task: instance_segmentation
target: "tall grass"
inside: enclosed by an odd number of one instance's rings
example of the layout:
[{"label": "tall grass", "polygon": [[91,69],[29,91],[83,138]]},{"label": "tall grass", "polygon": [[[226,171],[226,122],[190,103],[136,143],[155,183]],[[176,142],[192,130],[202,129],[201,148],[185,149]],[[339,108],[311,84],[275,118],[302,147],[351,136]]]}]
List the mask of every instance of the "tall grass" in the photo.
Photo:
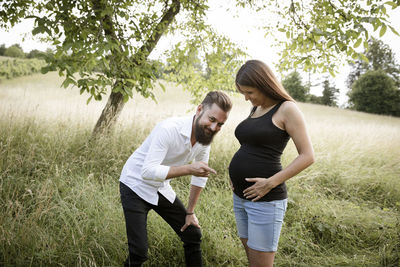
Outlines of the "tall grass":
[{"label": "tall grass", "polygon": [[[55,73],[19,78],[1,83],[0,91],[0,266],[120,266],[127,255],[125,227],[118,189],[118,178],[123,165],[134,149],[139,146],[155,124],[166,117],[190,114],[194,107],[189,104],[189,94],[169,84],[165,93],[157,89],[158,104],[135,95],[133,100],[127,103],[113,132],[108,136],[92,142],[88,141],[94,124],[105,102],[85,104],[87,96],[80,96],[75,88],[65,90],[58,88],[62,81]],[[300,107],[305,115],[317,158],[316,164],[288,181],[289,204],[276,258],[276,266],[398,266],[400,254],[400,119],[301,103]],[[210,178],[196,209],[203,231],[202,247],[205,266],[247,266],[247,260],[236,233],[227,170],[231,158],[239,146],[233,135],[234,128],[248,114],[250,107],[239,95],[232,95],[234,106],[228,121],[216,138],[212,146],[210,164],[219,173]],[[184,266],[183,250],[178,238],[164,221],[150,211],[148,231],[150,244],[149,258],[145,266]],[[187,202],[190,177],[172,180],[172,185],[181,199]],[[283,156],[284,166],[296,156],[296,148],[291,141]]]}]

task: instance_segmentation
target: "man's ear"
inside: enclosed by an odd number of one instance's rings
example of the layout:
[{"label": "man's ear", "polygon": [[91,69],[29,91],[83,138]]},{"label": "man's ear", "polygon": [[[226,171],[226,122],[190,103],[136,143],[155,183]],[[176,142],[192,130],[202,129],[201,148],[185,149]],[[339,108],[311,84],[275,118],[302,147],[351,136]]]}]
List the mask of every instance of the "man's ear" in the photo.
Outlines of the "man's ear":
[{"label": "man's ear", "polygon": [[196,110],[196,116],[200,116],[198,115],[202,112],[203,108],[203,105],[201,104],[199,105],[198,106]]}]

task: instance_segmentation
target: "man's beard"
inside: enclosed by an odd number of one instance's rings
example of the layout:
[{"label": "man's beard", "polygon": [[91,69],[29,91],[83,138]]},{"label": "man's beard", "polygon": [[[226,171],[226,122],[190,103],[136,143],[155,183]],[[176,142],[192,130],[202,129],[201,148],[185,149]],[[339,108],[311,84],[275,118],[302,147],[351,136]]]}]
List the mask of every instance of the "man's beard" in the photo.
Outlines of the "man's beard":
[{"label": "man's beard", "polygon": [[196,141],[203,145],[208,145],[212,142],[213,138],[216,133],[210,129],[206,129],[206,127],[199,124],[199,119],[202,117],[203,113],[201,113],[197,119],[195,121],[195,135]]}]

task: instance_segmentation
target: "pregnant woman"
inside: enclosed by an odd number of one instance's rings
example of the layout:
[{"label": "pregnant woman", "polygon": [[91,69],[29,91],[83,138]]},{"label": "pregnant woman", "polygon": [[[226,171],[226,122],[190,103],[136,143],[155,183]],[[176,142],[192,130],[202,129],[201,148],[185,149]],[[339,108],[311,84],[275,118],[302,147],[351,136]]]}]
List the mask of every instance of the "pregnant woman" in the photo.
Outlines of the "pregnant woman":
[{"label": "pregnant woman", "polygon": [[[236,76],[236,87],[253,106],[249,116],[236,127],[235,134],[240,143],[240,148],[232,158],[229,168],[230,179],[233,191],[233,203],[238,233],[245,249],[250,266],[273,266],[274,259],[277,248],[283,220],[287,205],[287,192],[285,181],[302,171],[314,162],[314,154],[310,139],[307,132],[303,115],[292,98],[283,87],[266,64],[257,60],[249,60],[239,70]],[[281,164],[281,155],[291,137],[298,152],[298,156],[287,166],[283,170]]]}]

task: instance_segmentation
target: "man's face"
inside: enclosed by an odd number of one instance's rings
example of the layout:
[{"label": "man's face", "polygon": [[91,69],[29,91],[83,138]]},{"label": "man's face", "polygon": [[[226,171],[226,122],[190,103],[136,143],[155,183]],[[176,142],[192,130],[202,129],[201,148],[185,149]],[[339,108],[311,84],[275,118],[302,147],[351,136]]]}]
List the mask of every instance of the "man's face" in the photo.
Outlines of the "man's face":
[{"label": "man's face", "polygon": [[215,104],[210,107],[205,107],[201,105],[197,109],[195,121],[195,135],[196,141],[203,145],[207,145],[210,144],[214,136],[221,128],[223,124],[224,124],[228,117],[229,112],[225,112]]}]

